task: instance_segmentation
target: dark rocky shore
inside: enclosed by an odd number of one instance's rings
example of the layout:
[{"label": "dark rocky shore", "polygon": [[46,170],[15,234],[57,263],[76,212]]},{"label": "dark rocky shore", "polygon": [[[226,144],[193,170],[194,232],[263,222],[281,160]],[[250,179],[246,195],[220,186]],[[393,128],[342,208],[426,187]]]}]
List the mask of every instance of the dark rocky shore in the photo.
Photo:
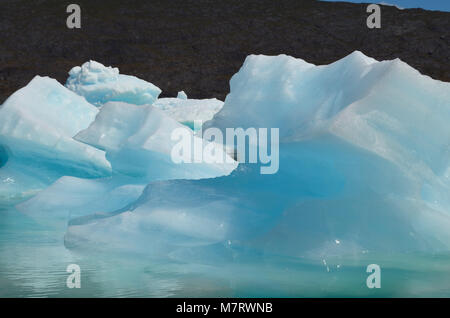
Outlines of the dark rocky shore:
[{"label": "dark rocky shore", "polygon": [[321,2],[310,0],[156,0],[149,1],[87,0],[72,1],[82,6],[82,28],[70,30],[66,26],[66,6],[73,2],[52,0],[2,0],[0,4],[0,104],[16,90],[25,85],[36,75],[47,75],[65,83],[69,69],[90,59],[120,68],[121,73],[135,75],[153,83],[163,90],[162,96],[175,96],[178,91],[184,89],[191,98],[216,97],[223,100],[229,90],[229,80],[242,64],[247,54],[263,54],[274,55],[282,53],[302,58],[316,64],[327,64],[357,50],[377,59],[387,59],[400,58],[423,73],[440,80],[450,81],[450,13],[417,9],[403,10],[388,6],[382,6],[382,29],[368,29],[366,25],[366,5],[358,4]]}]

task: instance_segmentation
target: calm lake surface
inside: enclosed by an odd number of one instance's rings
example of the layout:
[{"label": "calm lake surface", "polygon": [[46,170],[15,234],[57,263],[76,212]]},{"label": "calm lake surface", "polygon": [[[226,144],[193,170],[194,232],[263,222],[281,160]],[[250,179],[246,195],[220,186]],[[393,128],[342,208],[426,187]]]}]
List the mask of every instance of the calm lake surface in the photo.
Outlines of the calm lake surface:
[{"label": "calm lake surface", "polygon": [[[203,260],[196,263],[186,263],[168,260],[157,260],[137,255],[118,255],[80,252],[68,250],[64,245],[64,235],[65,229],[37,223],[30,218],[11,207],[4,206],[0,208],[0,297],[450,297],[450,255],[366,255],[357,258],[309,261],[276,257],[264,257],[252,262],[237,257],[235,262],[219,264]],[[366,270],[367,264],[378,263],[381,268],[381,289],[369,289],[366,285],[367,275]],[[78,264],[81,269],[81,289],[69,289],[66,285],[68,274],[66,270],[69,264]]]}]

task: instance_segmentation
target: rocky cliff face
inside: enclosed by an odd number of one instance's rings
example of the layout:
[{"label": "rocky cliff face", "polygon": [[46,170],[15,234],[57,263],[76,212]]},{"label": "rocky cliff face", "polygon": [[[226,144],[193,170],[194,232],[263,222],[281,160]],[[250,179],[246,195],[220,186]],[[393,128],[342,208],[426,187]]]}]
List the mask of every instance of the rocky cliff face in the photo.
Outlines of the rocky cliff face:
[{"label": "rocky cliff face", "polygon": [[141,1],[133,0],[124,1],[114,0],[102,1],[76,0],[82,9],[82,29],[70,29],[66,28],[66,7],[70,2],[54,0],[2,0],[0,7],[0,104],[12,93],[27,83],[36,75],[48,75],[64,83],[70,68],[91,59],[120,68],[121,73],[135,75],[153,83],[163,90],[162,96],[175,96],[178,91],[185,90],[191,98],[215,97],[223,100],[229,91],[229,79],[239,68],[248,54],[263,54],[274,55],[282,53],[302,58],[312,63],[321,64],[330,63],[357,49],[376,59],[387,59],[400,58],[423,73],[440,80],[450,81],[450,13],[417,9],[402,10],[389,6],[382,6],[382,29],[368,29],[366,25],[366,5],[360,4],[320,2],[311,0],[164,0]]}]

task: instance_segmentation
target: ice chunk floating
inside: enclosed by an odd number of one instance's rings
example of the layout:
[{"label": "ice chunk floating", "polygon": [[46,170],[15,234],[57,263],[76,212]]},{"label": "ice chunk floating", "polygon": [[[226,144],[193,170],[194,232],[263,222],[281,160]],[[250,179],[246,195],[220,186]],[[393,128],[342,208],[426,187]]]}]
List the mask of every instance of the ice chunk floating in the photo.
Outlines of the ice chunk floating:
[{"label": "ice chunk floating", "polygon": [[[122,246],[142,252],[178,255],[188,246],[201,254],[207,245],[231,242],[238,249],[250,248],[264,252],[289,256],[317,259],[366,253],[448,251],[450,247],[449,181],[448,177],[450,128],[446,123],[450,116],[450,85],[424,76],[399,60],[379,62],[356,52],[335,63],[325,66],[316,66],[288,56],[250,56],[231,81],[231,90],[222,109],[206,126],[224,129],[231,127],[280,127],[280,172],[271,176],[263,176],[255,166],[243,165],[229,177],[195,181],[171,181],[149,184],[141,197],[126,211],[101,220],[95,219],[69,227],[65,240],[71,246],[78,246],[84,242],[91,242],[112,249]],[[158,245],[148,246],[143,242],[158,241]]]},{"label": "ice chunk floating", "polygon": [[70,91],[53,79],[37,76],[25,87],[16,92],[6,100],[0,109],[0,181],[0,197],[4,200],[17,199],[27,196],[40,189],[44,188],[57,178],[64,175],[68,175],[84,177],[98,177],[110,175],[111,169],[110,164],[106,159],[103,151],[72,139],[77,132],[88,127],[98,113],[98,109],[89,103],[83,98]]},{"label": "ice chunk floating", "polygon": [[87,101],[97,106],[99,106],[109,101],[120,101],[138,105],[148,104],[152,104],[162,91],[153,84],[140,79],[134,76],[119,74],[119,68],[106,67],[100,63],[93,61],[85,62],[81,67],[77,66],[71,69],[66,83],[66,87],[80,95],[85,97]]},{"label": "ice chunk floating", "polygon": [[[1,206],[9,204],[4,193],[27,193],[9,214],[12,222],[7,233],[21,233],[23,215],[52,225],[56,230],[49,238],[66,261],[68,251],[74,252],[82,266],[99,269],[90,294],[99,295],[97,287],[103,283],[106,296],[116,289],[139,296],[450,296],[450,84],[424,76],[401,60],[377,61],[357,51],[331,64],[317,66],[290,56],[250,55],[230,82],[230,91],[224,103],[214,99],[193,101],[180,92],[176,98],[157,98],[160,91],[151,84],[119,74],[117,70],[92,62],[72,70],[65,88],[53,80],[39,77],[10,97],[0,109],[0,172]],[[226,129],[279,128],[279,171],[274,174],[261,174],[260,164],[235,163],[174,163],[170,155],[175,143],[171,136],[175,129],[186,128],[190,137],[203,145],[211,142],[186,126],[198,119],[207,120],[202,129],[214,128],[226,135]],[[377,291],[365,288],[366,268],[370,264],[381,265],[384,287]],[[17,268],[5,261],[16,241],[0,238],[0,268]],[[112,263],[121,265],[113,274],[116,280],[109,283],[102,265]],[[217,152],[236,152],[232,144],[213,144]],[[240,159],[244,153],[234,153]]]}]

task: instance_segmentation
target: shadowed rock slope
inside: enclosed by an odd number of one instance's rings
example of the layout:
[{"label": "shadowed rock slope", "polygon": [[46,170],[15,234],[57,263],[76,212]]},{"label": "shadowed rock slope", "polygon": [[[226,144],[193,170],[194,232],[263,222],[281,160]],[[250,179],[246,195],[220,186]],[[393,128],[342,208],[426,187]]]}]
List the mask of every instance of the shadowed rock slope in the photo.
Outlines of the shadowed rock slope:
[{"label": "shadowed rock slope", "polygon": [[66,26],[66,7],[70,2],[53,0],[2,0],[0,6],[0,104],[16,90],[24,86],[37,74],[51,76],[64,83],[70,68],[91,59],[120,68],[121,73],[134,75],[153,83],[163,90],[162,96],[175,96],[178,91],[185,90],[191,98],[215,97],[223,100],[229,90],[229,79],[239,69],[248,54],[276,55],[282,53],[301,58],[315,64],[324,64],[340,59],[356,49],[376,59],[393,59],[398,57],[423,73],[440,80],[450,81],[450,13],[417,9],[402,10],[389,6],[382,6],[382,28],[370,30],[366,26],[366,5],[360,4],[324,2],[309,0],[195,0],[109,1],[77,0],[82,9],[82,29],[69,30]]}]

